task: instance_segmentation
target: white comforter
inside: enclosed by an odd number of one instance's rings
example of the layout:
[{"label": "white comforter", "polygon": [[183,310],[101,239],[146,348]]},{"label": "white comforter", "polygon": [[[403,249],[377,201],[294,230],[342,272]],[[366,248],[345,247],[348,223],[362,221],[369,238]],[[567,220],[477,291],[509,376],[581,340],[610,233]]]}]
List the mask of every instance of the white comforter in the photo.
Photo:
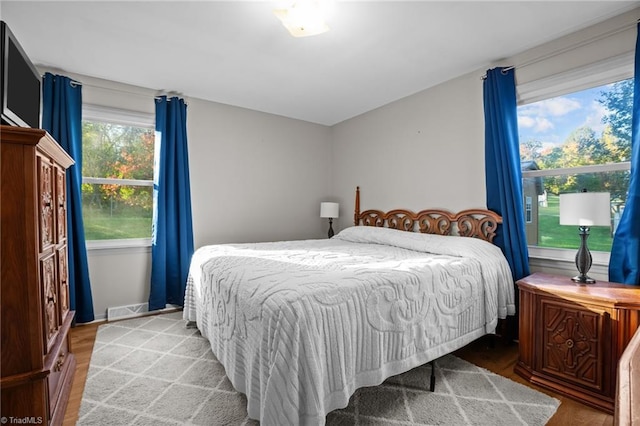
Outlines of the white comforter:
[{"label": "white comforter", "polygon": [[247,396],[249,417],[260,420],[262,425],[323,425],[327,412],[346,406],[356,388],[379,384],[386,378],[430,361],[461,347],[486,333],[494,332],[498,319],[515,313],[514,286],[509,267],[499,248],[481,240],[459,237],[427,235],[387,229],[362,226],[347,228],[330,240],[316,240],[206,246],[197,250],[193,257],[186,289],[184,319],[196,322],[202,334],[209,339],[213,352],[223,365],[233,386]]}]

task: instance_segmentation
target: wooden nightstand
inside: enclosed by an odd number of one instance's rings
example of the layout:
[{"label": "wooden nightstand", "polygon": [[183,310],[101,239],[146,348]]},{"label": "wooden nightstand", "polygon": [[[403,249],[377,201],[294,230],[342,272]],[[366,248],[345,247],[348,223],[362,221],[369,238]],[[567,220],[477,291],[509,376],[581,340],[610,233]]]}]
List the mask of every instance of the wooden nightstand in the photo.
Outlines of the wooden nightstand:
[{"label": "wooden nightstand", "polygon": [[640,324],[640,287],[606,282],[599,282],[589,285],[577,285],[570,278],[539,273],[535,273],[517,282],[520,297],[519,318],[519,361],[515,368],[516,372],[531,382],[580,401],[586,404],[610,413],[614,413],[616,384],[616,371],[619,358]]}]

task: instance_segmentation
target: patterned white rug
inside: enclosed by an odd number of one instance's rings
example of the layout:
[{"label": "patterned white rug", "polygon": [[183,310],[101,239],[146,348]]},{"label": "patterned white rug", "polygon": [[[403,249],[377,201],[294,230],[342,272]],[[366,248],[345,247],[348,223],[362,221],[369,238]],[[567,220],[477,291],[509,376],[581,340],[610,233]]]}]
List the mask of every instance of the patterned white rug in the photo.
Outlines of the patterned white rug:
[{"label": "patterned white rug", "polygon": [[[138,318],[101,325],[98,330],[82,401],[78,425],[228,425],[257,425],[258,421],[247,418],[245,397],[233,389],[222,366],[212,353],[208,343],[195,328],[186,328],[181,312]],[[433,393],[428,390],[430,367],[426,365],[390,379],[379,386],[360,389],[352,397],[348,407],[330,413],[327,417],[327,425],[506,425],[544,425],[557,409],[559,401],[544,394],[478,367],[452,355],[448,355],[436,361],[437,387]]]}]

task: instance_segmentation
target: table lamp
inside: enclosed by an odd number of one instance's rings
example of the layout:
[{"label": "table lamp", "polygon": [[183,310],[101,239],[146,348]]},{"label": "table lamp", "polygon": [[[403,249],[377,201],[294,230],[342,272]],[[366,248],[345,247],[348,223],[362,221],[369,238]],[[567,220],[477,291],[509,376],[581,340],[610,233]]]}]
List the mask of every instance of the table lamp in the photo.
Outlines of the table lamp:
[{"label": "table lamp", "polygon": [[323,218],[329,218],[329,223],[328,238],[333,237],[334,233],[332,226],[332,220],[339,217],[339,203],[327,202],[321,202],[320,217]]},{"label": "table lamp", "polygon": [[591,284],[597,282],[592,278],[590,278],[587,274],[592,264],[592,257],[587,245],[587,241],[590,226],[611,226],[611,217],[610,194],[605,192],[584,192],[560,194],[560,225],[574,225],[579,227],[579,234],[581,239],[581,243],[575,258],[576,266],[580,274],[572,278],[573,281],[580,284]]}]

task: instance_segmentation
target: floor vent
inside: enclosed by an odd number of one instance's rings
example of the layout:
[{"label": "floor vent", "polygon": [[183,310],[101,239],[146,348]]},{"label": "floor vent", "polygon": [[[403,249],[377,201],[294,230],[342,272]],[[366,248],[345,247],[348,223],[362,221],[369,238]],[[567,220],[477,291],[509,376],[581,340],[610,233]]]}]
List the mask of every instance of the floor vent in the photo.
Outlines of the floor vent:
[{"label": "floor vent", "polygon": [[175,305],[168,305],[163,309],[150,312],[148,308],[148,303],[138,303],[140,304],[127,305],[125,306],[111,307],[107,309],[107,321],[111,321],[131,318],[143,316],[152,313],[162,313],[180,309],[182,307]]}]

